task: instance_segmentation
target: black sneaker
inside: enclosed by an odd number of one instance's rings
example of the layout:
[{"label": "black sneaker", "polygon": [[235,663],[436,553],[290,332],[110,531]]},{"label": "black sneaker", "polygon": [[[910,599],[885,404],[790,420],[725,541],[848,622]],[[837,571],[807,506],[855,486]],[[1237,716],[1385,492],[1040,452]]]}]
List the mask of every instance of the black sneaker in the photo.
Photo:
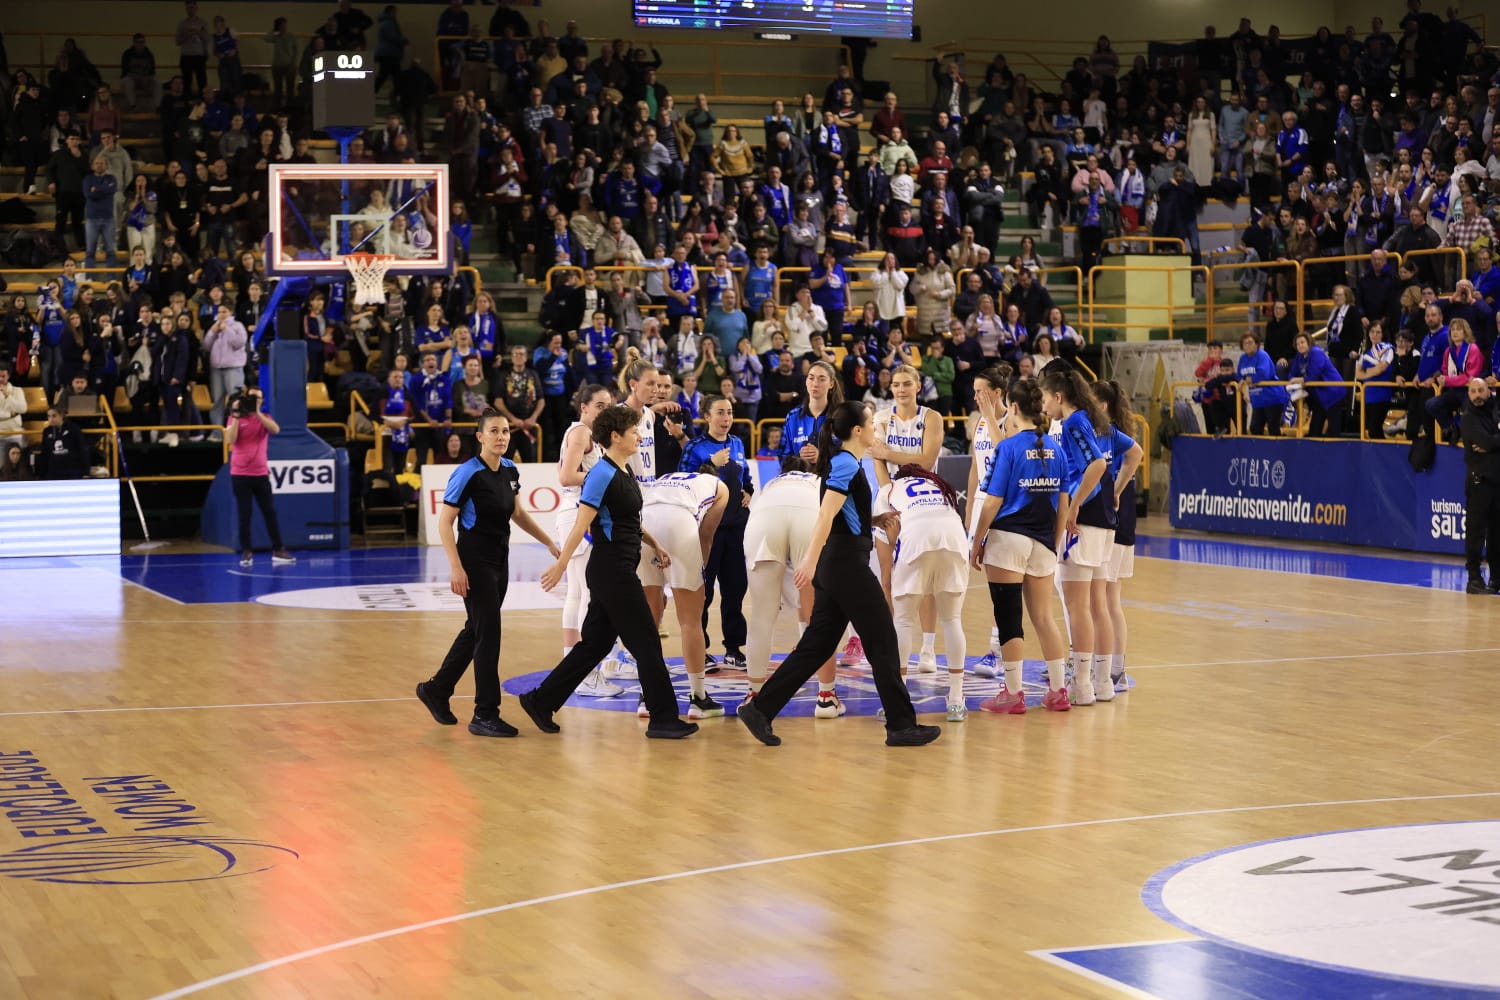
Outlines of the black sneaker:
[{"label": "black sneaker", "polygon": [[719,660],[711,654],[705,654],[705,659],[704,672],[711,675],[719,672],[721,668],[721,664]]},{"label": "black sneaker", "polygon": [[447,726],[456,725],[458,721],[456,716],[451,712],[448,700],[440,698],[428,690],[428,682],[421,682],[416,687],[416,696],[427,709],[438,724]]},{"label": "black sneaker", "polygon": [[685,738],[697,732],[700,728],[696,723],[683,721],[676,718],[661,722],[651,721],[646,730],[646,738],[651,739],[668,739],[673,740]]},{"label": "black sneaker", "polygon": [[721,717],[725,715],[725,710],[722,705],[706,694],[702,696],[690,696],[688,718],[692,720],[706,718]]},{"label": "black sneaker", "polygon": [[1489,594],[1494,592],[1486,584],[1482,579],[1475,578],[1469,580],[1465,592],[1468,594]]},{"label": "black sneaker", "polygon": [[928,744],[936,740],[942,733],[941,727],[935,726],[915,725],[905,729],[887,731],[886,740],[886,746],[920,746]]},{"label": "black sneaker", "polygon": [[493,719],[482,719],[476,716],[468,723],[468,733],[478,736],[507,738],[518,736],[518,730],[497,716]]},{"label": "black sneaker", "polygon": [[747,697],[737,710],[737,715],[750,733],[758,740],[768,746],[779,746],[782,742],[780,737],[773,733],[771,722],[755,704],[753,697]]},{"label": "black sneaker", "polygon": [[746,660],[742,653],[737,652],[727,652],[722,658],[721,663],[722,669],[746,670],[747,665]]},{"label": "black sneaker", "polygon": [[546,712],[535,702],[535,690],[519,694],[517,701],[538,729],[545,733],[560,733],[560,728],[552,719],[552,713]]}]

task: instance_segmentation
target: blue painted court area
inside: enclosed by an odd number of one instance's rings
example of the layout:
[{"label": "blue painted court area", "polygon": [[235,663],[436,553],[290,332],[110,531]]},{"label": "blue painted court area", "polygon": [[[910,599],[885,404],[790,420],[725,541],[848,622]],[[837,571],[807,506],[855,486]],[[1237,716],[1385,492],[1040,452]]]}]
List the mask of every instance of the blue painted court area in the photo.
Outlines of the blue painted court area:
[{"label": "blue painted court area", "polygon": [[[28,572],[53,581],[59,571],[84,569],[131,583],[182,604],[257,603],[336,610],[458,610],[460,602],[443,600],[448,576],[447,562],[440,547],[403,547],[299,552],[294,566],[272,566],[268,553],[259,553],[252,567],[242,568],[235,553],[128,553],[118,556],[9,559],[2,564],[8,578],[24,581]],[[1461,592],[1467,580],[1464,568],[1457,559],[1438,557],[1404,559],[1376,554],[1290,549],[1211,538],[1139,536],[1136,554],[1142,557],[1232,568],[1264,570]],[[534,583],[550,560],[539,544],[515,543],[511,549],[512,592],[506,607],[517,610],[559,607],[561,602],[541,593]],[[417,587],[394,596],[388,588]]]},{"label": "blue painted court area", "polygon": [[1179,941],[1050,951],[1036,954],[1058,965],[1110,984],[1131,988],[1159,1000],[1401,1000],[1492,1000],[1498,995],[1490,990],[1393,980],[1353,970],[1321,968],[1200,940]]},{"label": "blue painted court area", "polygon": [[1453,557],[1428,556],[1406,559],[1380,555],[1371,549],[1370,554],[1283,548],[1262,544],[1250,544],[1217,538],[1162,537],[1138,535],[1136,552],[1139,557],[1163,559],[1228,568],[1251,569],[1420,587],[1461,592],[1467,583],[1467,575],[1461,560]]}]

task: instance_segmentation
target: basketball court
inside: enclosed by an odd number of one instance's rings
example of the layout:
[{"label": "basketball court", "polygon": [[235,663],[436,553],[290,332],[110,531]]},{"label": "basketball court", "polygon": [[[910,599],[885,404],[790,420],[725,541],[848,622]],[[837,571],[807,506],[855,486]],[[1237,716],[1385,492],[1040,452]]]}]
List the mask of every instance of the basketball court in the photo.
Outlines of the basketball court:
[{"label": "basketball court", "polygon": [[[27,997],[883,996],[1192,997],[1468,997],[1500,993],[1500,779],[1495,778],[1497,599],[1462,595],[1463,568],[1454,561],[1179,535],[1152,518],[1127,595],[1134,688],[1108,705],[1015,717],[972,712],[927,749],[887,749],[860,668],[840,677],[852,714],[834,721],[788,715],[780,749],[758,745],[730,714],[683,743],[646,741],[629,692],[616,704],[564,708],[559,736],[536,732],[512,697],[560,656],[559,601],[534,586],[545,554],[518,543],[502,655],[506,715],[523,730],[516,740],[486,740],[434,725],[411,691],[435,666],[462,619],[434,549],[390,548],[303,554],[295,566],[240,568],[235,556],[177,546],[113,557],[7,560],[0,669],[0,995]],[[977,574],[964,613],[974,648],[988,631],[988,597]],[[942,691],[913,675],[919,710],[941,724]],[[744,693],[740,676],[710,677],[712,693],[731,707]],[[773,646],[781,655],[795,642],[791,615],[782,615]],[[994,682],[972,681],[971,710]]]}]

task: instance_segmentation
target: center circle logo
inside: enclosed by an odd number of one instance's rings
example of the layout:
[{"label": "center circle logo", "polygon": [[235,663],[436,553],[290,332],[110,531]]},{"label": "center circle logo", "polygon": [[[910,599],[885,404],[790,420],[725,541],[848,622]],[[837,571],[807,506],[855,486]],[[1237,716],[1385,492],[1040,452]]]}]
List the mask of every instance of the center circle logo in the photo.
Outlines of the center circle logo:
[{"label": "center circle logo", "polygon": [[1273,463],[1271,470],[1271,483],[1272,487],[1279,490],[1283,488],[1286,480],[1286,471],[1283,461],[1278,460]]},{"label": "center circle logo", "polygon": [[293,849],[262,842],[234,838],[155,835],[130,835],[124,836],[88,837],[38,844],[0,854],[0,876],[34,881],[86,885],[156,885],[221,879],[262,872],[285,860],[300,857]]},{"label": "center circle logo", "polygon": [[[292,608],[349,611],[404,612],[449,612],[462,615],[465,610],[463,599],[452,593],[449,583],[445,580],[404,583],[387,583],[302,589],[265,594],[255,598],[256,603]],[[548,594],[535,580],[520,581],[512,580],[508,585],[505,603],[505,611],[530,610],[559,610],[562,606],[562,593],[560,589]]]},{"label": "center circle logo", "polygon": [[1143,900],[1158,916],[1185,930],[1231,948],[1313,965],[1409,982],[1500,988],[1500,963],[1495,960],[1500,921],[1500,820],[1409,825],[1322,833],[1239,846],[1189,859],[1154,875],[1143,889]]}]

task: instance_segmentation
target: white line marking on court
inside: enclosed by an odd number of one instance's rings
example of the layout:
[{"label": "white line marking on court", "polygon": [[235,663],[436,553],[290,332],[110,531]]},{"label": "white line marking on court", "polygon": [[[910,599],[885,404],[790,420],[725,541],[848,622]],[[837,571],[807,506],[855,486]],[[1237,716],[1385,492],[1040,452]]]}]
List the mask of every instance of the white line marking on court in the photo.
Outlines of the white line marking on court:
[{"label": "white line marking on court", "polygon": [[1106,818],[924,837],[772,857],[657,875],[562,892],[447,916],[338,941],[252,965],[158,995],[152,1000],[173,1000],[277,968],[365,944],[487,916],[624,889],[667,883],[693,877],[901,847],[970,840],[1006,835],[1125,824],[1134,822],[1266,811],[1499,797],[1500,791],[1291,803],[1218,808]]},{"label": "white line marking on court", "polygon": [[1500,652],[1500,647],[1485,648],[1400,651],[1373,653],[1322,655],[1244,660],[1207,661],[1158,664],[1127,664],[1127,672],[1134,670],[1246,665],[1261,665],[1293,662],[1304,663],[1337,660],[1472,654]]}]

